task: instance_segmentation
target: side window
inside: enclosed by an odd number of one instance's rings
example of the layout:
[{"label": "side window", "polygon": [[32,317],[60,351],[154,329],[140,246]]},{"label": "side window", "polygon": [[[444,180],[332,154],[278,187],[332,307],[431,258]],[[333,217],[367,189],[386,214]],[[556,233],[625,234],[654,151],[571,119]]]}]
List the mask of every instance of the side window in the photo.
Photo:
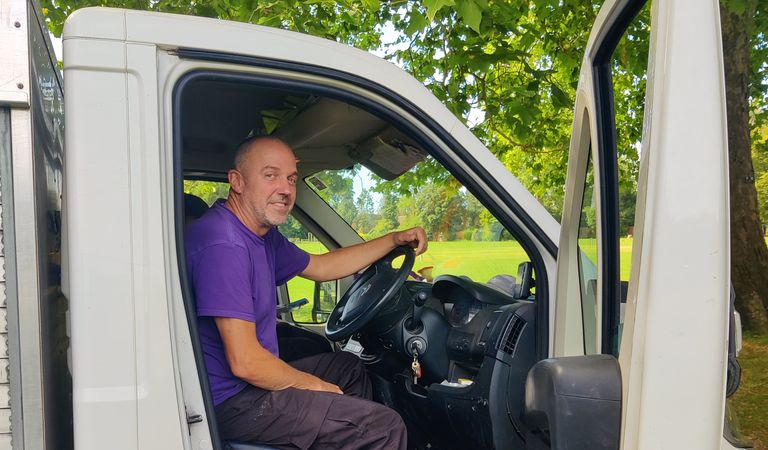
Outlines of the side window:
[{"label": "side window", "polygon": [[632,266],[632,253],[635,224],[635,215],[643,129],[650,32],[650,1],[639,12],[618,43],[610,61],[612,89],[614,96],[614,108],[617,184],[616,196],[617,210],[617,228],[611,237],[618,250],[615,254],[619,283],[619,292],[618,325],[613,342],[614,352],[618,354],[623,326],[626,301]]},{"label": "side window", "polygon": [[[593,351],[618,355],[621,341],[626,301],[632,266],[632,252],[635,224],[635,209],[642,143],[650,28],[650,2],[642,7],[621,36],[613,37],[610,31],[594,53],[595,93],[596,114],[598,123],[597,136],[597,150],[594,155],[594,172],[599,183],[595,187],[601,213],[595,235],[601,244],[595,254],[599,260],[599,272],[594,290],[601,303],[595,306],[600,341]],[[591,295],[589,281],[581,287],[587,298]],[[586,328],[588,311],[585,304],[585,332],[590,331]],[[583,213],[589,212],[586,196]],[[584,242],[582,250],[589,255]],[[593,350],[587,341],[587,350]]]},{"label": "side window", "polygon": [[596,339],[598,323],[597,306],[597,280],[598,258],[597,233],[597,217],[592,158],[591,154],[588,160],[578,233],[579,259],[579,276],[581,292],[582,314],[582,319],[584,334],[584,344],[585,354],[593,354],[598,353]]},{"label": "side window", "polygon": [[[291,302],[307,298],[308,303],[292,311],[292,318],[295,323],[310,323],[321,324],[326,322],[328,316],[337,302],[338,281],[316,282],[300,277],[295,277],[286,283],[290,303]],[[280,232],[304,251],[315,254],[327,252],[327,247],[316,239],[301,223],[291,215],[286,223],[279,227]]]}]

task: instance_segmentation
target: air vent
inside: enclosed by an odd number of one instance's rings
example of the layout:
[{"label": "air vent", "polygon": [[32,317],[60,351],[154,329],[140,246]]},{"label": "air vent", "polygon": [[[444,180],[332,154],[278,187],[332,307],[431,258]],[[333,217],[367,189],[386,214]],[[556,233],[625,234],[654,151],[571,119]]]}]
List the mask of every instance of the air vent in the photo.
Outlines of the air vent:
[{"label": "air vent", "polygon": [[521,334],[526,325],[526,321],[515,314],[513,314],[510,318],[506,325],[503,333],[497,344],[497,349],[510,355],[513,355]]}]

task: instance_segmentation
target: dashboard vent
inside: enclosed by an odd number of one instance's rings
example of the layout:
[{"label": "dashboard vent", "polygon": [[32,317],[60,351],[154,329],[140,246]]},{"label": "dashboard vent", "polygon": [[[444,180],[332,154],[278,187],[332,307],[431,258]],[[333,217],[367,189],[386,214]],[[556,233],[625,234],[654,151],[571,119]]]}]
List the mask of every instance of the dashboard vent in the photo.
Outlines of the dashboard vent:
[{"label": "dashboard vent", "polygon": [[514,352],[521,334],[526,325],[526,321],[515,314],[513,314],[508,321],[502,334],[497,344],[497,349],[510,355],[514,355]]}]

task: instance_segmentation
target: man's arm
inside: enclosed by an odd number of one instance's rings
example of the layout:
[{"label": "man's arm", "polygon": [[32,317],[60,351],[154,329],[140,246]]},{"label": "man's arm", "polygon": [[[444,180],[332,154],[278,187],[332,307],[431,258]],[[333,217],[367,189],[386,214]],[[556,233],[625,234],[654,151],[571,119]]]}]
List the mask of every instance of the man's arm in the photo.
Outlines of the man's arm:
[{"label": "man's arm", "polygon": [[415,249],[416,256],[424,253],[427,248],[427,241],[425,232],[420,226],[403,231],[390,233],[370,241],[338,249],[319,255],[311,254],[309,264],[300,276],[315,281],[325,281],[334,280],[348,276],[375,262],[397,246],[404,245],[409,245]]},{"label": "man's arm", "polygon": [[256,333],[256,326],[253,322],[232,318],[215,317],[215,322],[223,342],[227,361],[233,374],[239,378],[257,387],[267,390],[281,390],[291,387],[308,390],[328,392],[342,394],[341,389],[336,385],[328,383],[313,375],[297,370],[281,360],[262,347],[258,340]]}]

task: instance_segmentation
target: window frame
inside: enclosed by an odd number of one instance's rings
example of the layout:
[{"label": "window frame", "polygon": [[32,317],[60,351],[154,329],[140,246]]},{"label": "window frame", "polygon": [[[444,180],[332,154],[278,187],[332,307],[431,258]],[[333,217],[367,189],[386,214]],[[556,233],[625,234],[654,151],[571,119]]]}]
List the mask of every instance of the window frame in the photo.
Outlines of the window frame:
[{"label": "window frame", "polygon": [[645,4],[647,0],[626,0],[615,5],[621,12],[599,33],[593,51],[589,54],[592,71],[595,99],[595,114],[597,145],[595,172],[600,174],[600,180],[596,183],[601,207],[598,219],[599,229],[599,237],[602,241],[599,257],[602,261],[599,286],[602,296],[601,331],[601,353],[618,356],[619,348],[621,290],[620,269],[620,257],[619,198],[617,148],[614,97],[611,63],[614,51],[628,28]]},{"label": "window frame", "polygon": [[[250,56],[181,48],[174,53],[182,60],[211,62],[229,66],[225,69],[197,68],[184,73],[174,80],[171,95],[171,130],[173,205],[176,252],[180,285],[206,415],[209,419],[216,417],[197,327],[193,293],[189,281],[184,244],[183,199],[184,167],[183,163],[182,100],[186,87],[198,79],[248,83],[264,88],[287,89],[315,93],[344,101],[378,115],[407,132],[475,196],[519,242],[530,258],[537,276],[536,357],[543,360],[549,356],[551,300],[548,277],[554,275],[547,272],[545,261],[537,248],[540,244],[551,257],[557,258],[557,246],[523,208],[500,184],[488,184],[487,188],[516,216],[509,215],[494,201],[477,180],[492,179],[486,168],[447,131],[431,117],[405,98],[383,86],[349,73],[287,61],[278,61]],[[223,448],[215,420],[207,420],[213,447],[217,450]],[[457,157],[458,162],[423,132],[416,123],[426,128]],[[269,75],[237,71],[238,66],[271,70]],[[289,78],[286,74],[300,73],[315,76],[312,80],[298,80]],[[385,106],[385,101],[405,111],[413,122]],[[521,221],[538,242],[534,242],[515,221]]]}]

